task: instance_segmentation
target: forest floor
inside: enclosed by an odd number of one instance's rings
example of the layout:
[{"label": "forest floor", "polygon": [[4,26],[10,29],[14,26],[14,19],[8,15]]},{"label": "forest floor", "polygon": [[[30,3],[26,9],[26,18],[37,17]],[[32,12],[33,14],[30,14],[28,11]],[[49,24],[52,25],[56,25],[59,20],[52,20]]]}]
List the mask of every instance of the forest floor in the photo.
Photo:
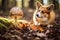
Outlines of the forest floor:
[{"label": "forest floor", "polygon": [[[36,26],[35,27],[37,26],[33,25],[32,24],[34,23],[28,24],[27,22],[26,24],[18,22],[20,23],[20,26],[16,26],[15,23],[10,22],[10,20],[5,20],[8,18],[2,19],[0,17],[0,40],[60,40],[60,13],[59,15],[60,12],[56,12],[55,10],[56,14],[56,18],[54,22],[53,27],[48,28],[46,27],[40,27],[44,29],[40,30],[36,29],[38,30],[34,30],[30,28],[31,26],[31,25],[33,26],[32,27]],[[25,16],[23,17],[24,21],[25,19],[32,22],[32,17],[34,12],[32,11],[35,11],[31,9],[27,12],[25,9],[24,14]],[[24,19],[24,17],[25,17],[25,18]],[[17,23],[16,22],[16,24],[17,24]],[[45,31],[42,31],[43,30]],[[46,32],[47,32],[47,33],[46,34]]]}]

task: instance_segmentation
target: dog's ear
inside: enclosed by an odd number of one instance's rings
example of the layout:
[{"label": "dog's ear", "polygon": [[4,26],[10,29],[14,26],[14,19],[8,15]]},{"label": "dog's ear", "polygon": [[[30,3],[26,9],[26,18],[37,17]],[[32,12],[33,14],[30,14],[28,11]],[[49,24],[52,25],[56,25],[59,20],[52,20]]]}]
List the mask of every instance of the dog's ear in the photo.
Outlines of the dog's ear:
[{"label": "dog's ear", "polygon": [[36,7],[38,8],[43,5],[38,1],[36,3]]},{"label": "dog's ear", "polygon": [[49,10],[55,9],[54,8],[54,4],[50,4],[47,8]]}]

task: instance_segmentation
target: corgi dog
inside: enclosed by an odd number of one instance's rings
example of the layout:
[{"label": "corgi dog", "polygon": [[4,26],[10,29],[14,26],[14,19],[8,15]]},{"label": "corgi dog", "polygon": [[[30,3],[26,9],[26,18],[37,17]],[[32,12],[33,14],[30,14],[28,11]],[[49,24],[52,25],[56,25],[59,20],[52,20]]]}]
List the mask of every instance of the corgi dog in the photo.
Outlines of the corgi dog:
[{"label": "corgi dog", "polygon": [[54,9],[53,11],[54,5],[53,4],[47,5],[42,5],[38,0],[36,3],[36,9],[33,15],[33,21],[35,25],[49,25],[49,27],[51,23],[52,24],[54,22],[55,18],[55,14]]}]

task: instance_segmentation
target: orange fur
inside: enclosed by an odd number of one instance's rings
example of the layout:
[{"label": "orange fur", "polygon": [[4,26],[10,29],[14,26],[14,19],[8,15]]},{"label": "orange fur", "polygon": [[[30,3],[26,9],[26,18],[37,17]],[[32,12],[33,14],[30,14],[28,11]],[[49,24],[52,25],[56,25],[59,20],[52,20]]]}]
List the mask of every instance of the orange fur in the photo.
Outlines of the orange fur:
[{"label": "orange fur", "polygon": [[54,5],[53,4],[45,6],[46,5],[43,5],[39,2],[37,2],[36,5],[36,10],[33,15],[33,20],[35,25],[42,25],[40,24],[44,25],[48,25],[54,22],[55,18],[55,12],[53,11]]}]

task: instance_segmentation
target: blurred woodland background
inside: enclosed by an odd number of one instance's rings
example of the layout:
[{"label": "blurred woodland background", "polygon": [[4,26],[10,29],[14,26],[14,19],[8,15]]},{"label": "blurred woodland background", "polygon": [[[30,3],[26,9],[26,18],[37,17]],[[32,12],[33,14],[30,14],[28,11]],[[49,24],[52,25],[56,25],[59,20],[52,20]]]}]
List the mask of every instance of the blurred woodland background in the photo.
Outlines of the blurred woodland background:
[{"label": "blurred woodland background", "polygon": [[[47,5],[51,4],[52,2],[54,5],[54,9],[56,13],[57,14],[59,14],[60,16],[59,12],[60,14],[60,0],[0,0],[0,16],[4,16],[4,17],[9,15],[9,12],[12,7],[16,6],[20,7],[23,11],[24,15],[24,18],[29,20],[32,19],[33,14],[35,9],[35,5],[37,5],[35,3],[37,2],[35,1],[40,1],[42,4]],[[57,15],[56,15],[56,16],[57,16]]]},{"label": "blurred woodland background", "polygon": [[[60,0],[0,0],[0,16],[5,17],[5,18],[0,18],[0,40],[60,40]],[[7,18],[9,18],[10,9],[13,7],[17,6],[21,8],[23,12],[24,13],[23,18],[21,18],[27,20],[27,21],[32,21],[33,15],[36,8],[35,6],[37,5],[35,4],[36,3],[36,1],[42,2],[41,2],[44,5],[54,4],[54,10],[56,15],[56,20],[54,21],[53,27],[50,27],[48,28],[42,25],[42,27],[39,26],[35,26],[31,24],[32,26],[31,27],[34,28],[34,27],[38,27],[38,30],[33,30],[30,28],[30,25],[28,25],[28,23],[26,24],[25,23],[16,23],[16,25],[15,25],[15,23],[12,22],[10,22],[10,20],[7,20]],[[44,31],[42,32],[39,31],[40,28],[43,28]],[[41,34],[38,33],[42,33],[42,37],[40,36]],[[16,26],[17,24],[22,24],[17,26]],[[19,28],[22,26],[22,29]],[[46,37],[43,36],[46,35]],[[47,34],[46,32],[48,32]],[[6,18],[6,19],[5,18]],[[39,27],[40,27],[40,28]],[[36,29],[36,28],[35,29]],[[42,29],[41,30],[42,30]],[[37,35],[38,34],[38,35]]]}]

